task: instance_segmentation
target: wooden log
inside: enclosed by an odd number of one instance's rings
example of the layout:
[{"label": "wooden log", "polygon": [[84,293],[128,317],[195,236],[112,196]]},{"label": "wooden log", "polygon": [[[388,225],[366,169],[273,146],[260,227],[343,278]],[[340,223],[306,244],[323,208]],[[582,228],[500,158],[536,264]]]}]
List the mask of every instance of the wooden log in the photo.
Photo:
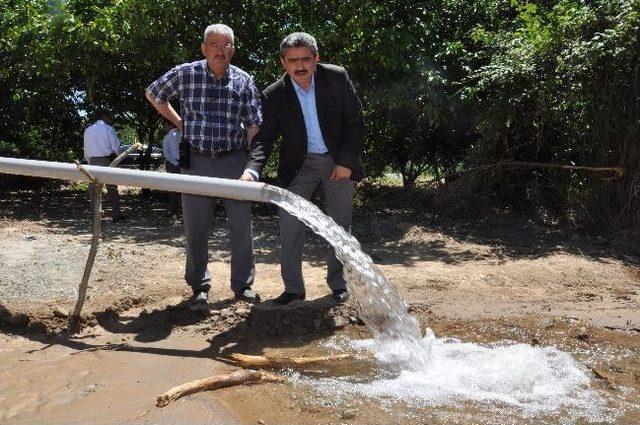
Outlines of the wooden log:
[{"label": "wooden log", "polygon": [[183,396],[203,391],[239,385],[255,384],[261,382],[283,382],[284,378],[260,371],[252,370],[237,370],[227,374],[217,375],[210,377],[189,382],[173,388],[157,397],[156,405],[159,407],[164,407]]},{"label": "wooden log", "polygon": [[317,363],[330,362],[342,360],[353,357],[349,354],[344,354],[316,357],[282,357],[260,356],[247,355],[238,353],[234,353],[229,357],[244,367],[277,367],[303,365]]}]

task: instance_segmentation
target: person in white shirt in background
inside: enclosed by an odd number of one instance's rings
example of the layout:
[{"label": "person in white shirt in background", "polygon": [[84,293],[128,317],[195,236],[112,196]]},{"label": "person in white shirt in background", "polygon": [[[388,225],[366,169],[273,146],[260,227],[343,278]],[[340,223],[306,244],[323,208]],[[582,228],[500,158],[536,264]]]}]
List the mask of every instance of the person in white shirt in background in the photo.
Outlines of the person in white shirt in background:
[{"label": "person in white shirt in background", "polygon": [[[164,130],[166,133],[162,141],[163,154],[165,158],[165,168],[167,173],[173,173],[180,174],[180,170],[179,159],[180,155],[179,150],[179,144],[182,136],[178,129],[169,121],[165,119],[164,122]],[[169,209],[168,215],[178,217],[181,212],[181,194],[174,192],[167,192],[168,197]]]},{"label": "person in white shirt in background", "polygon": [[[97,121],[84,130],[84,155],[89,165],[102,166],[109,166],[111,162],[112,158],[120,154],[121,148],[120,142],[114,129],[109,123],[111,118],[105,110],[99,110],[96,114]],[[112,210],[112,222],[118,222],[127,218],[121,214],[117,186],[113,185],[107,185],[107,198]],[[90,189],[92,208],[95,201],[93,193],[92,185],[90,185]]]}]

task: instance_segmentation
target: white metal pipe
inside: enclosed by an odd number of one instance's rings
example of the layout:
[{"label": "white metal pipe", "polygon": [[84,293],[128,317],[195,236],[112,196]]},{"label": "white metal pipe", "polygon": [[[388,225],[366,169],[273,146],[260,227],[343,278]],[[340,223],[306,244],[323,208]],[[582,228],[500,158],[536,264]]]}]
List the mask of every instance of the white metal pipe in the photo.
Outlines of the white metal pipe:
[{"label": "white metal pipe", "polygon": [[[263,183],[249,182],[232,179],[226,179],[149,171],[123,169],[99,166],[83,165],[83,167],[101,183],[108,184],[138,187],[191,194],[261,202],[270,202],[265,198],[264,190],[267,185]],[[65,180],[89,182],[89,178],[82,173],[75,164],[0,157],[0,173],[59,179]]]}]

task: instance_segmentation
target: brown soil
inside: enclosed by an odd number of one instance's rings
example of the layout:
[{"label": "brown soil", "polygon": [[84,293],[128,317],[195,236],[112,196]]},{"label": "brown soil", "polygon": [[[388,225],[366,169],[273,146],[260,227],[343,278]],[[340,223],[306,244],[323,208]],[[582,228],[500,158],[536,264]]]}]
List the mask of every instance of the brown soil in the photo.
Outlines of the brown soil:
[{"label": "brown soil", "polygon": [[[337,307],[329,297],[324,278],[324,242],[309,235],[304,266],[308,300],[277,309],[268,301],[256,306],[230,301],[227,231],[221,211],[216,214],[220,224],[210,235],[212,283],[211,312],[191,312],[184,301],[190,292],[181,279],[184,265],[184,241],[179,223],[166,217],[162,202],[133,193],[123,197],[130,220],[124,223],[103,222],[104,237],[90,281],[89,296],[83,312],[83,332],[71,337],[65,334],[68,313],[72,311],[91,237],[86,195],[69,190],[48,193],[30,192],[0,194],[0,374],[0,423],[319,423],[448,423],[508,422],[538,423],[531,419],[497,417],[489,411],[465,409],[422,411],[406,416],[407,409],[365,400],[322,400],[288,384],[268,384],[219,390],[186,397],[163,409],[154,407],[155,397],[174,385],[236,368],[225,359],[229,353],[307,355],[326,352],[321,343],[337,333],[356,339],[369,337],[352,303]],[[378,212],[359,210],[354,220],[354,234],[392,283],[396,285],[424,326],[429,326],[439,335],[483,344],[505,340],[537,345],[556,345],[593,370],[592,385],[620,408],[619,423],[640,423],[640,282],[638,233],[626,232],[610,237],[563,233],[510,217],[492,217],[476,222],[448,221],[429,214],[419,217],[396,211]],[[267,300],[283,291],[279,275],[277,224],[273,207],[257,205],[254,224],[257,276],[254,288]],[[351,371],[361,366],[348,364],[341,366]]]}]

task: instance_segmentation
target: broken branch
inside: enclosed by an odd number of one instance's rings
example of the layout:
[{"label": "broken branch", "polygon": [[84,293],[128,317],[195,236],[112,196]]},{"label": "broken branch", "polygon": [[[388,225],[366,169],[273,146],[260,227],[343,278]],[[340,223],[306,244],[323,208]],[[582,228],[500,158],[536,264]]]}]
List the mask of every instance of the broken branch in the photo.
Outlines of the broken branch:
[{"label": "broken branch", "polygon": [[230,357],[244,367],[277,367],[318,363],[344,360],[352,356],[348,354],[344,354],[316,357],[281,357],[259,356],[248,355],[237,353],[233,353]]},{"label": "broken branch", "polygon": [[128,154],[134,150],[143,148],[142,143],[136,142],[124,151],[119,155],[111,162],[109,166],[112,167],[116,167],[126,158]]},{"label": "broken branch", "polygon": [[180,385],[169,390],[158,397],[156,405],[159,407],[163,407],[180,398],[187,395],[207,390],[212,390],[225,387],[240,385],[253,384],[261,382],[283,382],[284,378],[260,371],[252,370],[238,370],[227,374],[223,374],[197,380]]}]

